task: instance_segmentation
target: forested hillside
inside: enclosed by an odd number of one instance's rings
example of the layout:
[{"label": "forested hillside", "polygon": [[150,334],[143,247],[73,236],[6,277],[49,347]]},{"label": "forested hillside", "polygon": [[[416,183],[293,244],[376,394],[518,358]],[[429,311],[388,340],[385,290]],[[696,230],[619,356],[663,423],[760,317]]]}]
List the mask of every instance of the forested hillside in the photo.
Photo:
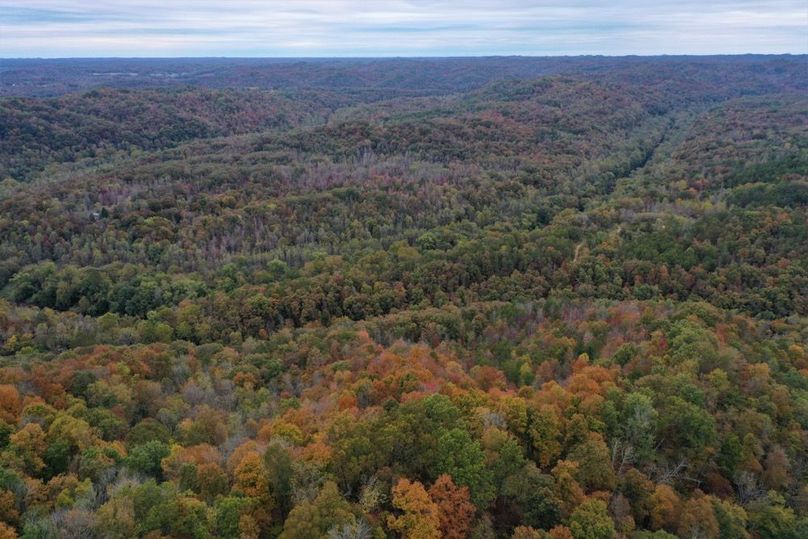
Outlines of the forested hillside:
[{"label": "forested hillside", "polygon": [[537,539],[791,538],[808,537],[808,57],[726,57],[262,61],[246,60],[97,60],[8,62],[0,75],[0,327],[0,537],[506,538]]}]

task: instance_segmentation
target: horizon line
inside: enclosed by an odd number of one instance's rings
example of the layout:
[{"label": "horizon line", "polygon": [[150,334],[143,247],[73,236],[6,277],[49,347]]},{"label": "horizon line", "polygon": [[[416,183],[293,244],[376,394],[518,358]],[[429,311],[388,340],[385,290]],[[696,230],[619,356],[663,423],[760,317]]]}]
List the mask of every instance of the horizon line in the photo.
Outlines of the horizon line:
[{"label": "horizon line", "polygon": [[390,55],[368,56],[345,56],[341,55],[331,56],[215,56],[207,55],[169,56],[0,56],[0,61],[5,60],[159,60],[174,59],[259,60],[263,59],[284,60],[381,60],[404,59],[473,59],[518,58],[532,59],[545,58],[649,58],[672,57],[676,58],[687,57],[719,57],[764,56],[770,57],[785,56],[808,56],[808,52],[784,52],[780,53],[762,52],[742,52],[738,53],[692,53],[628,54],[483,54],[457,55]]}]

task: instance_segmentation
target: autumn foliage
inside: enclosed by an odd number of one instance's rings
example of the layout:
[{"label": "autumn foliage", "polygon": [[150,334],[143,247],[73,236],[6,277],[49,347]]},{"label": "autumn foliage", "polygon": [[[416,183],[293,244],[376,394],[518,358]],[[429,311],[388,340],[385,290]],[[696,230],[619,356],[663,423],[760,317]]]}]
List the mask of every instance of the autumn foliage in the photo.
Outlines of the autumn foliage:
[{"label": "autumn foliage", "polygon": [[799,539],[808,536],[808,175],[804,57],[715,58],[459,59],[279,63],[198,61],[209,69],[172,60],[159,65],[188,68],[184,79],[153,87],[142,65],[129,82],[91,91],[92,62],[66,61],[59,71],[43,60],[31,82],[13,69],[2,74],[28,96],[0,100],[0,537],[162,538],[661,539]]}]

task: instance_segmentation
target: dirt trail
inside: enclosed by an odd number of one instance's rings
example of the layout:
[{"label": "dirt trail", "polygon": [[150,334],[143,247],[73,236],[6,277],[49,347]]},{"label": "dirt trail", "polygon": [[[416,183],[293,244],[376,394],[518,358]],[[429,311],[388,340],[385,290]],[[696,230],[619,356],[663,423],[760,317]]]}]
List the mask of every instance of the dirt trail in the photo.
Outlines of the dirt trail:
[{"label": "dirt trail", "polygon": [[572,262],[574,263],[578,260],[579,254],[580,249],[584,246],[585,241],[582,241],[576,245],[574,252],[574,257]]}]

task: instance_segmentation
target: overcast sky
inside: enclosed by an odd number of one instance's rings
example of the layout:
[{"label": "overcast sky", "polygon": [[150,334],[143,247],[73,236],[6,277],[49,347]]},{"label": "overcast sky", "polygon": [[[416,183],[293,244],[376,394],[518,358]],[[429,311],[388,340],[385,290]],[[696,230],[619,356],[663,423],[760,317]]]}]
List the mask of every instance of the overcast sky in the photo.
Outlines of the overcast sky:
[{"label": "overcast sky", "polygon": [[808,53],[808,0],[470,0],[460,1],[438,0],[114,0],[0,0],[0,57],[133,56],[424,56],[517,54],[521,55],[779,53]]}]

